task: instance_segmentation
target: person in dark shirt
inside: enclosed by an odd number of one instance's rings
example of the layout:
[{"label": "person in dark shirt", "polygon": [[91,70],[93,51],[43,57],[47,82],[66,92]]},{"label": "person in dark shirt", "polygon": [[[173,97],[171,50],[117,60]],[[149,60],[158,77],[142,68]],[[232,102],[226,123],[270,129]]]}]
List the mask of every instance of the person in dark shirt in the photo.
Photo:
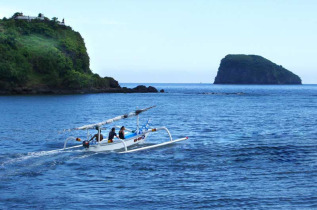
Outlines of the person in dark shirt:
[{"label": "person in dark shirt", "polygon": [[124,132],[125,128],[126,127],[122,126],[119,132],[119,138],[121,139],[125,139],[125,133]]},{"label": "person in dark shirt", "polygon": [[[93,140],[95,137],[97,142],[98,140],[98,133],[94,135],[89,141]],[[103,135],[101,134],[101,130],[100,132],[100,137],[99,141],[102,141],[103,139]]]},{"label": "person in dark shirt", "polygon": [[116,136],[118,138],[119,138],[115,132],[115,128],[113,127],[109,133],[108,139],[108,143],[112,143],[113,142],[113,138]]}]

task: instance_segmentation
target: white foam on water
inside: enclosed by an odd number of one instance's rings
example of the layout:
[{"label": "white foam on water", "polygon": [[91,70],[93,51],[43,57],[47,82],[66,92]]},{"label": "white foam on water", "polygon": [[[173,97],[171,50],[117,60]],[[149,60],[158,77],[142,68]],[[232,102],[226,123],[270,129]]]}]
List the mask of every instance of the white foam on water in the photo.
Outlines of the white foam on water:
[{"label": "white foam on water", "polygon": [[76,152],[74,151],[84,152],[81,150],[53,150],[49,151],[44,151],[34,152],[30,152],[23,156],[11,159],[2,163],[1,166],[2,167],[4,167],[6,165],[15,163],[25,161],[32,158],[36,158],[45,156],[59,154],[59,153]]}]

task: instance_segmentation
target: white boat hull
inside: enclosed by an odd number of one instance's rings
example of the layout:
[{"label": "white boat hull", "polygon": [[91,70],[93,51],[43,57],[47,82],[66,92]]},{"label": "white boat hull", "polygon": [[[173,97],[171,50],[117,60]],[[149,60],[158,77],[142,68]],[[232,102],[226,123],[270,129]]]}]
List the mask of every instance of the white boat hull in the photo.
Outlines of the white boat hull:
[{"label": "white boat hull", "polygon": [[121,140],[116,139],[113,143],[108,143],[107,140],[104,140],[99,143],[88,146],[90,147],[85,149],[88,151],[98,152],[103,151],[111,151],[116,150],[125,149],[125,147],[130,147],[130,146],[142,143],[145,141],[148,135],[149,134],[141,134],[143,135],[138,135],[127,139]]},{"label": "white boat hull", "polygon": [[[173,140],[172,136],[169,130],[165,127],[154,128],[150,129],[149,126],[149,122],[139,130],[139,114],[152,108],[156,106],[154,106],[143,109],[140,109],[130,113],[123,115],[121,115],[103,122],[87,125],[71,129],[65,130],[63,131],[82,130],[87,130],[87,140],[82,143],[84,144],[70,147],[67,147],[67,142],[70,140],[82,141],[78,137],[76,138],[72,136],[67,138],[64,143],[64,148],[59,150],[64,150],[76,148],[83,146],[87,151],[99,152],[100,151],[116,151],[121,153],[125,153],[139,151],[158,147],[186,140],[189,138],[187,137]],[[131,117],[137,116],[137,129],[134,131],[129,129],[125,129],[128,131],[125,136],[128,139],[116,139],[114,142],[110,143],[106,140],[99,142],[89,142],[97,136],[96,140],[101,138],[101,132],[102,126],[113,123],[113,122]],[[149,134],[153,132],[160,131],[165,130],[169,137],[170,141],[165,142],[153,145],[143,147],[139,148],[133,148],[130,150],[128,150],[128,147],[139,144],[144,142]],[[89,129],[97,129],[98,131],[97,135],[95,135],[92,139],[89,133]],[[118,127],[121,128],[121,126]]]},{"label": "white boat hull", "polygon": [[[159,128],[154,128],[140,131],[139,134],[137,134],[133,132],[127,132],[126,135],[127,139],[115,139],[113,143],[108,143],[107,139],[100,142],[92,142],[88,145],[82,144],[84,145],[79,145],[71,147],[66,147],[67,141],[71,139],[75,139],[77,140],[79,138],[71,137],[67,138],[64,144],[64,148],[63,150],[75,148],[79,147],[84,146],[85,150],[88,151],[96,152],[109,151],[115,151],[120,153],[124,153],[140,151],[142,150],[154,148],[166,145],[175,143],[176,142],[183,141],[188,139],[188,137],[178,139],[174,140],[173,139],[169,131],[166,127],[161,127]],[[139,144],[143,143],[147,138],[149,134],[153,132],[160,131],[160,130],[164,130],[168,133],[170,140],[166,142],[161,143],[149,146],[142,147],[138,148],[133,148],[128,150],[128,147]]]}]

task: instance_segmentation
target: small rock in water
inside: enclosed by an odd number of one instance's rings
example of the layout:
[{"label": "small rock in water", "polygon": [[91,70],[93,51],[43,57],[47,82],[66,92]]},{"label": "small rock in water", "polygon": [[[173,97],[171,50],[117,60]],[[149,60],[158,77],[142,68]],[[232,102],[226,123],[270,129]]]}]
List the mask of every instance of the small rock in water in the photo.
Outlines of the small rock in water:
[{"label": "small rock in water", "polygon": [[143,85],[140,85],[134,88],[133,89],[134,92],[142,93],[157,92],[159,91],[154,87],[152,86],[147,87]]},{"label": "small rock in water", "polygon": [[147,89],[148,92],[158,92],[156,88],[152,86],[149,86]]}]

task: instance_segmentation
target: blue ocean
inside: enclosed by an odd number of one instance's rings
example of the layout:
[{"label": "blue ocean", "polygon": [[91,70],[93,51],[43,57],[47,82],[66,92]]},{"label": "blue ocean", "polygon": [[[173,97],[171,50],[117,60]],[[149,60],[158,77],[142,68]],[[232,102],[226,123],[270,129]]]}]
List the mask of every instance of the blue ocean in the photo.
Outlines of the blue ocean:
[{"label": "blue ocean", "polygon": [[[165,93],[49,95],[23,96],[0,96],[0,209],[196,209],[200,208],[213,209],[317,209],[317,85],[307,85],[281,86],[186,84],[150,84],[159,89],[164,89]],[[88,152],[80,149],[52,152],[48,151],[62,148],[66,138],[70,136],[85,138],[86,133],[82,131],[70,132],[59,132],[67,129],[98,122],[138,109],[154,105],[157,107],[140,115],[140,124],[145,124],[150,118],[152,127],[167,126],[175,139],[189,136],[188,140],[164,147],[132,153],[121,154],[114,152]],[[162,132],[150,134],[145,145],[160,143],[168,140],[168,135]],[[135,129],[136,118],[130,118],[114,123]],[[135,87],[137,84],[121,84],[122,86]],[[81,144],[73,141],[68,146]],[[110,130],[105,130],[104,135]]]}]

